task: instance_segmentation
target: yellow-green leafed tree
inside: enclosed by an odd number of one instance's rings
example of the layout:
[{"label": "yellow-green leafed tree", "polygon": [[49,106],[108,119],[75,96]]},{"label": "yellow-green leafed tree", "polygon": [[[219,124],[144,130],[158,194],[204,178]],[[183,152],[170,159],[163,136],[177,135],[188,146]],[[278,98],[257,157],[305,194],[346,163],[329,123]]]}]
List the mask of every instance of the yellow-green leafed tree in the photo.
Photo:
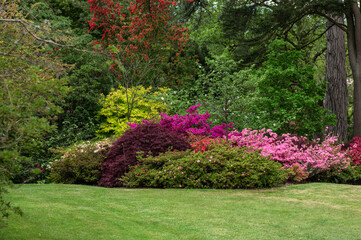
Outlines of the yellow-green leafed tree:
[{"label": "yellow-green leafed tree", "polygon": [[139,123],[144,119],[149,120],[158,118],[160,113],[167,112],[167,108],[162,100],[162,95],[166,93],[168,89],[160,88],[152,93],[152,87],[146,88],[141,86],[127,88],[121,87],[117,90],[113,90],[105,97],[101,100],[102,108],[99,113],[99,116],[104,119],[98,132],[101,136],[113,136],[111,135],[121,136],[129,127],[126,123]]}]

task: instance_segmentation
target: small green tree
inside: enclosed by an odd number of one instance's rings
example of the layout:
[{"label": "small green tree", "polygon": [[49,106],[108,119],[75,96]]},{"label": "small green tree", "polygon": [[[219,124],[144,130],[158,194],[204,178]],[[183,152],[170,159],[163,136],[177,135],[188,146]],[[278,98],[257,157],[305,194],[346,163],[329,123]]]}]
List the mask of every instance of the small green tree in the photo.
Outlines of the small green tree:
[{"label": "small green tree", "polygon": [[254,98],[255,115],[253,115],[253,121],[256,128],[269,128],[276,130],[280,133],[284,133],[288,132],[302,135],[322,132],[326,126],[334,121],[334,116],[329,114],[322,106],[325,90],[324,86],[318,84],[314,77],[315,72],[313,66],[305,64],[302,60],[302,51],[293,50],[290,44],[280,40],[276,40],[270,46],[269,53],[266,61],[263,66],[261,78],[258,84],[258,97]]},{"label": "small green tree", "polygon": [[249,90],[245,84],[251,75],[252,69],[240,70],[237,69],[238,64],[232,59],[227,50],[226,50],[219,56],[215,56],[212,58],[206,58],[207,70],[203,68],[196,83],[197,86],[200,92],[200,100],[203,104],[205,109],[211,113],[213,123],[218,124],[224,123],[228,124],[232,122],[239,128],[244,127],[243,123],[244,121],[244,112],[247,104],[247,100],[245,97],[246,92]]},{"label": "small green tree", "polygon": [[151,93],[152,87],[146,88],[141,86],[129,88],[127,92],[126,89],[122,87],[120,89],[112,91],[112,92],[101,100],[102,109],[98,112],[100,117],[104,118],[103,124],[101,122],[99,133],[105,136],[113,136],[111,135],[121,136],[129,127],[126,123],[139,123],[144,119],[153,119],[158,117],[160,113],[167,112],[167,109],[160,99],[161,94],[168,90],[160,88],[159,91]]}]

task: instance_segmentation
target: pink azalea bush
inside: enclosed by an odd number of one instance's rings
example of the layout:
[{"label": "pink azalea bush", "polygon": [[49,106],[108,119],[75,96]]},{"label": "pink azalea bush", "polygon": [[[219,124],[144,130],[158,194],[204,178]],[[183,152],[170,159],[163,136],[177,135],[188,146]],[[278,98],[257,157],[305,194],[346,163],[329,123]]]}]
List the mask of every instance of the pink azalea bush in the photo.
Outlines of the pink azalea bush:
[{"label": "pink azalea bush", "polygon": [[335,137],[327,136],[325,140],[319,143],[315,140],[308,143],[307,137],[300,137],[289,134],[284,134],[279,136],[271,130],[259,130],[243,129],[241,132],[233,131],[229,133],[229,140],[234,142],[239,147],[245,146],[261,150],[261,154],[281,163],[287,168],[291,168],[297,164],[303,169],[308,172],[309,176],[313,176],[321,172],[336,168],[340,170],[347,168],[349,166],[350,162],[346,152],[341,152],[341,145],[337,144],[337,138]]},{"label": "pink azalea bush", "polygon": [[[223,123],[223,124],[211,127],[212,123],[209,119],[211,115],[207,112],[204,114],[200,114],[197,110],[201,104],[199,104],[190,107],[185,115],[177,115],[172,116],[165,113],[161,113],[161,119],[159,125],[176,133],[181,134],[185,136],[194,135],[208,135],[213,137],[211,138],[219,138],[225,136],[228,128],[233,128],[233,123],[227,124]],[[135,123],[127,123],[133,129],[138,125]],[[153,121],[143,120],[143,123],[148,123]]]}]

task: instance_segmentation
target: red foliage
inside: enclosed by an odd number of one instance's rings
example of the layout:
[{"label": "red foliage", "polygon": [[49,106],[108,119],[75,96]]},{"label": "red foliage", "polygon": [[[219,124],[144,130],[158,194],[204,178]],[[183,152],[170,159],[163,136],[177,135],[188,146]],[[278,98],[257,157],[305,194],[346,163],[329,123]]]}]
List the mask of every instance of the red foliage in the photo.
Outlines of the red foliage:
[{"label": "red foliage", "polygon": [[204,152],[210,150],[210,146],[219,144],[221,143],[223,139],[220,139],[206,138],[199,141],[190,144],[195,152]]},{"label": "red foliage", "polygon": [[98,186],[111,187],[120,187],[121,185],[119,179],[129,170],[129,166],[133,166],[137,164],[137,152],[143,152],[144,157],[149,153],[153,156],[157,156],[160,152],[165,152],[171,148],[175,150],[183,151],[192,147],[178,134],[172,132],[154,123],[149,123],[145,124],[142,124],[133,129],[129,130],[119,139],[113,144],[106,158],[101,167],[102,171],[102,175]]},{"label": "red foliage", "polygon": [[[352,159],[354,164],[357,165],[361,165],[361,138],[359,137],[354,137],[353,141],[348,144],[348,154]],[[346,143],[345,145],[347,145]],[[345,146],[344,147],[345,149]]]},{"label": "red foliage", "polygon": [[[184,49],[189,38],[190,37],[184,33],[188,30],[179,24],[175,25],[169,24],[172,17],[170,7],[176,5],[176,1],[158,0],[130,0],[119,3],[112,0],[89,0],[88,3],[91,3],[91,10],[94,14],[92,19],[89,23],[89,31],[98,29],[102,34],[102,40],[94,42],[94,45],[100,45],[102,50],[111,45],[115,46],[108,49],[110,54],[123,66],[139,65],[139,61],[147,64],[147,71],[154,68],[167,61],[169,56],[169,50],[173,50],[173,54],[177,58]],[[173,59],[173,64],[167,63],[173,65],[179,63],[179,59]],[[117,66],[111,66],[113,72],[117,72]],[[142,78],[142,74],[138,71],[135,75]],[[119,70],[118,74],[121,74]]]}]

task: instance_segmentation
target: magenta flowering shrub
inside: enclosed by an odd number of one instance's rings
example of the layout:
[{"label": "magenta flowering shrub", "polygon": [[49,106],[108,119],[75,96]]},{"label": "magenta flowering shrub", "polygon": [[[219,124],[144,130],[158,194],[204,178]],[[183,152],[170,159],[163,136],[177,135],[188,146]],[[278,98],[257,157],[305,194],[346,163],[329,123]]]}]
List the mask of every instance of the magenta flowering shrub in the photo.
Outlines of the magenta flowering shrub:
[{"label": "magenta flowering shrub", "polygon": [[207,111],[205,114],[200,114],[197,110],[200,105],[200,104],[192,106],[187,110],[186,109],[187,115],[179,115],[177,114],[173,116],[169,116],[165,113],[161,113],[161,119],[159,125],[168,129],[174,132],[184,135],[188,135],[188,132],[197,135],[210,135],[211,131],[211,122],[208,122],[210,115]]},{"label": "magenta flowering shrub", "polygon": [[359,137],[354,137],[352,143],[351,141],[349,149],[348,154],[352,159],[354,164],[357,165],[361,165],[361,138]]},{"label": "magenta flowering shrub", "polygon": [[347,168],[350,163],[346,152],[341,152],[341,145],[337,144],[337,138],[328,136],[326,138],[323,142],[317,143],[316,140],[309,142],[306,137],[301,137],[289,134],[284,134],[280,136],[270,130],[257,130],[245,129],[240,132],[234,131],[229,134],[229,140],[233,141],[240,147],[250,147],[261,150],[261,154],[281,163],[287,168],[291,168],[297,164],[311,176],[318,174],[318,173],[332,169],[337,169],[341,170]]},{"label": "magenta flowering shrub", "polygon": [[[185,115],[177,115],[172,116],[165,113],[161,113],[161,119],[159,125],[173,132],[180,134],[184,136],[195,135],[208,135],[213,137],[211,138],[216,138],[226,136],[228,128],[233,128],[233,123],[227,124],[223,123],[223,124],[212,127],[211,128],[212,122],[209,121],[210,115],[207,111],[205,114],[201,114],[196,110],[199,108],[200,104],[189,107]],[[133,129],[138,125],[135,123],[127,123]],[[143,123],[149,123],[149,121],[143,119]]]}]

